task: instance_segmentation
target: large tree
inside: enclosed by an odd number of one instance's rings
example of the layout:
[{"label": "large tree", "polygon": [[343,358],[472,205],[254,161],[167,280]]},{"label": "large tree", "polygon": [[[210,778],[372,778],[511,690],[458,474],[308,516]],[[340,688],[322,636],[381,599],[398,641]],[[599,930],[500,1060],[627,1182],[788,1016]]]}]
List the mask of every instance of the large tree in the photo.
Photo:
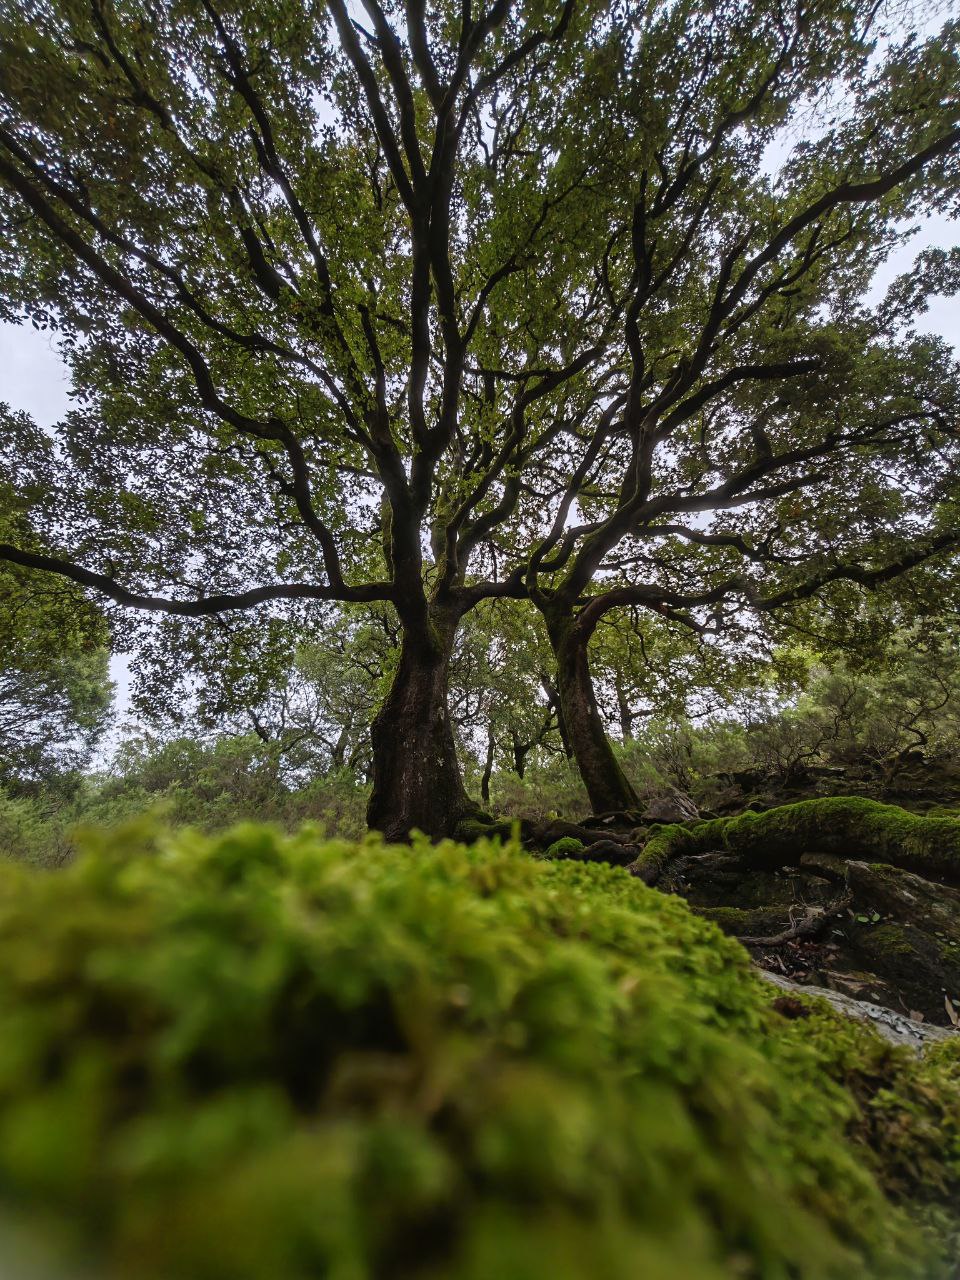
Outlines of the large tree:
[{"label": "large tree", "polygon": [[[697,608],[729,609],[738,597],[767,610],[847,576],[889,575],[955,544],[949,489],[955,417],[947,352],[899,333],[930,287],[949,285],[953,259],[924,263],[884,311],[860,304],[873,272],[915,210],[953,207],[960,136],[958,30],[891,43],[874,0],[618,4],[583,0],[459,3],[233,0],[12,0],[0,19],[0,288],[6,316],[58,327],[79,397],[51,446],[12,420],[6,456],[43,455],[30,521],[46,544],[4,543],[0,556],[23,567],[62,575],[133,612],[135,633],[146,611],[200,620],[238,609],[308,611],[316,601],[389,602],[402,634],[393,684],[374,723],[371,823],[391,835],[449,832],[468,810],[446,698],[450,659],[460,619],[486,597],[531,598],[544,614],[557,659],[565,726],[596,805],[619,801],[584,655],[596,616],[633,602],[703,627]],[[844,519],[821,505],[842,496]]]}]

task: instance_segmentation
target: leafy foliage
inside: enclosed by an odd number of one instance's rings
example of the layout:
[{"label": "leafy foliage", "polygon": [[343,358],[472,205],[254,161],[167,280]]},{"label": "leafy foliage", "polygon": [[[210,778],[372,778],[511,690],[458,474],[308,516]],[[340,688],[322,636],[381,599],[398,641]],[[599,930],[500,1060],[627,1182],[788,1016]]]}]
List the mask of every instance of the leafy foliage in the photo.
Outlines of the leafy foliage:
[{"label": "leafy foliage", "polygon": [[793,645],[775,652],[766,667],[752,666],[758,682],[748,690],[729,683],[727,694],[694,683],[695,698],[719,694],[725,710],[695,721],[683,716],[649,722],[624,752],[625,767],[642,791],[672,785],[687,791],[708,809],[731,798],[731,782],[743,778],[742,802],[779,794],[778,790],[804,781],[811,769],[824,775],[820,786],[832,791],[853,790],[879,798],[908,799],[911,787],[935,793],[938,780],[945,787],[960,763],[960,673],[954,628],[941,624],[904,627],[871,653],[852,645],[842,652]]},{"label": "leafy foliage", "polygon": [[[73,584],[49,577],[41,578],[15,565],[0,561],[0,754],[0,785],[25,787],[53,774],[64,774],[83,766],[104,729],[113,696],[108,675],[108,631],[103,613]],[[9,491],[0,484],[0,539],[24,532],[24,523]]]},{"label": "leafy foliage", "polygon": [[211,839],[138,827],[110,837],[90,835],[86,856],[55,876],[0,866],[0,1204],[66,1256],[108,1276],[260,1280],[321,1276],[593,1277],[734,1277],[946,1276],[935,1233],[921,1234],[910,1219],[933,1218],[942,1234],[960,1181],[960,1061],[952,1050],[924,1063],[815,1007],[798,1022],[781,1017],[741,949],[685,909],[612,868],[533,861],[514,848],[324,843],[307,830],[291,840],[258,826]]},{"label": "leafy foliage", "polygon": [[[740,618],[796,610],[822,591],[844,600],[936,559],[950,566],[960,541],[956,361],[944,342],[915,332],[930,293],[957,289],[957,254],[925,254],[878,304],[869,298],[873,275],[925,212],[956,213],[960,139],[960,25],[924,34],[909,5],[861,0],[725,0],[635,5],[598,0],[418,6],[368,0],[360,23],[343,0],[178,1],[14,0],[0,17],[0,316],[55,328],[78,390],[75,407],[48,437],[14,415],[4,417],[0,472],[16,488],[36,534],[0,541],[0,558],[98,591],[128,618],[113,625],[144,667],[173,668],[189,643],[244,655],[215,620],[254,607],[268,636],[240,665],[248,699],[259,692],[256,654],[297,645],[331,602],[386,607],[401,651],[386,668],[395,680],[373,732],[373,817],[387,829],[449,831],[468,808],[444,696],[458,625],[485,600],[537,606],[558,659],[557,700],[594,804],[614,770],[580,658],[604,615],[629,605],[707,636],[740,631]],[[178,620],[151,629],[142,612]]]}]

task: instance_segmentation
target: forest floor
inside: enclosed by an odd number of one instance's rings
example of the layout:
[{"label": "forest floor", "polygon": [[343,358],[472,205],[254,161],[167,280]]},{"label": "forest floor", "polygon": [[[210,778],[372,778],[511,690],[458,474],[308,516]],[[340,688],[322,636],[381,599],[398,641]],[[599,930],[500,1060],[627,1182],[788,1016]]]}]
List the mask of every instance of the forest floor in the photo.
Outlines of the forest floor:
[{"label": "forest floor", "polygon": [[800,983],[823,987],[897,1011],[913,1019],[943,1026],[960,1026],[960,891],[890,865],[808,850],[796,865],[768,871],[739,867],[725,854],[705,855],[696,866],[679,867],[663,888],[679,893],[700,913],[742,941],[760,967]]},{"label": "forest floor", "polygon": [[[583,820],[583,825],[556,822],[531,834],[531,844],[546,848],[549,856],[625,865],[661,890],[683,897],[694,910],[746,945],[758,966],[785,980],[828,990],[887,1009],[918,1023],[960,1030],[960,864],[940,875],[930,865],[895,856],[882,837],[876,847],[853,831],[848,849],[841,830],[802,828],[787,849],[771,856],[727,847],[720,829],[712,847],[708,827],[679,812],[662,816],[679,824],[665,829],[680,834],[680,846],[650,875],[642,867],[645,848],[662,828],[649,824],[649,810]],[[818,771],[793,779],[788,786],[760,788],[757,779],[732,778],[723,818],[746,812],[792,812],[783,806],[806,800],[824,800],[828,787],[863,800],[864,780]],[[894,823],[906,809],[926,827],[926,816],[940,820],[930,826],[960,840],[960,809],[955,808],[960,790],[957,778],[920,763],[900,779],[896,794],[883,796],[901,807],[885,811]],[[683,827],[699,833],[697,850],[683,850]],[[882,819],[881,805],[869,811]]]}]

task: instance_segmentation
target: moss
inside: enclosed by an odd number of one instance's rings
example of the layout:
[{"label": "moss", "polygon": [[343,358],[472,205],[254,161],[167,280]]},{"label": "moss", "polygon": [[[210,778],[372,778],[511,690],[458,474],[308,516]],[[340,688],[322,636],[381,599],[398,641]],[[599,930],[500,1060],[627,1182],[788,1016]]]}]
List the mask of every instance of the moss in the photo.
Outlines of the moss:
[{"label": "moss", "polygon": [[875,859],[925,875],[960,881],[960,823],[951,818],[921,816],[862,797],[827,797],[704,822],[686,828],[675,825],[659,828],[634,863],[635,874],[652,883],[669,860],[675,856],[721,848],[742,856],[747,863],[773,868],[797,858],[802,853],[813,849]]},{"label": "moss", "polygon": [[869,926],[869,939],[872,945],[871,949],[879,951],[889,957],[904,956],[912,956],[915,951],[905,928],[892,923],[874,926]]},{"label": "moss", "polygon": [[857,1103],[850,1133],[870,1152],[878,1180],[892,1199],[900,1202],[938,1187],[923,1217],[932,1222],[939,1220],[944,1236],[960,1229],[955,1207],[957,1180],[960,1175],[960,1116],[952,1092],[960,1089],[960,1038],[930,1046],[921,1060],[875,1036],[864,1023],[837,1017],[826,1002],[816,996],[798,996],[814,1015],[790,1026],[782,1034],[811,1046],[829,1080],[841,1081]]},{"label": "moss", "polygon": [[569,857],[582,852],[585,846],[582,841],[574,837],[562,837],[551,844],[546,851],[546,857],[551,858],[560,858]]},{"label": "moss", "polygon": [[456,837],[465,843],[472,843],[482,840],[498,837],[505,839],[510,839],[512,832],[512,824],[508,822],[500,822],[483,815],[479,817],[473,816],[463,819],[457,824]]},{"label": "moss", "polygon": [[714,923],[726,934],[744,937],[777,933],[787,926],[787,912],[780,908],[742,908],[723,906],[715,907],[692,907],[695,914]]},{"label": "moss", "polygon": [[[247,827],[215,839],[138,830],[103,838],[70,868],[54,874],[0,866],[0,1208],[59,1244],[68,1270],[82,1258],[111,1280],[307,1280],[311,1277],[558,1280],[757,1277],[946,1277],[940,1249],[960,1182],[960,1067],[947,1053],[926,1063],[819,1009],[799,1024],[779,1015],[743,949],[675,900],[606,865],[536,861],[514,846],[344,844]],[[933,1214],[937,1230],[923,1231],[916,1220]]]}]

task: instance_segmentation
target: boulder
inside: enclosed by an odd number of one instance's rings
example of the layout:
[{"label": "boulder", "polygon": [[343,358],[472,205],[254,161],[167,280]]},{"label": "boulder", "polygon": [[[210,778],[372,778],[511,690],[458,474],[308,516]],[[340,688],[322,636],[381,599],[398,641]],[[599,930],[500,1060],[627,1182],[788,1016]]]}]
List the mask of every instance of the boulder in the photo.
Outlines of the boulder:
[{"label": "boulder", "polygon": [[649,823],[654,822],[672,823],[698,820],[700,815],[697,806],[690,797],[678,789],[672,787],[662,792],[658,792],[649,799],[644,810],[644,820]]}]

